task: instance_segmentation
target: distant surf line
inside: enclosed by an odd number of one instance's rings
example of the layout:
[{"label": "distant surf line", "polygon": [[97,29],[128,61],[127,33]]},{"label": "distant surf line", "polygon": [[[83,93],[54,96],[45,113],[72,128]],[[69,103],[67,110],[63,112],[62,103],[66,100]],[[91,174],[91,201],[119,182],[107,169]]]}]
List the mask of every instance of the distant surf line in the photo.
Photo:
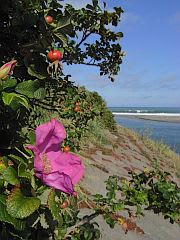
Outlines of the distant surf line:
[{"label": "distant surf line", "polygon": [[135,112],[137,113],[129,112],[112,112],[113,115],[118,115],[133,116],[160,116],[175,117],[180,117],[180,113],[143,113]]}]

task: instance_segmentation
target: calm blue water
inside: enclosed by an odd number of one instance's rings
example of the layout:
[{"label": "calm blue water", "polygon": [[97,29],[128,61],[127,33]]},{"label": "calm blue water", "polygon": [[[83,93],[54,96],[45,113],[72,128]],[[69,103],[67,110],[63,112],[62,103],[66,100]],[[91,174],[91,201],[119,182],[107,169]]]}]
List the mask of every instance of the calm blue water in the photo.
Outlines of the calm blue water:
[{"label": "calm blue water", "polygon": [[[120,116],[116,115],[115,119],[118,123],[139,133],[142,134],[146,132],[148,133],[148,136],[155,140],[159,140],[170,146],[173,150],[180,154],[180,123],[163,122],[157,121],[144,120],[140,119],[132,118],[133,119],[124,116]],[[110,108],[111,111],[116,112],[130,112],[134,113],[139,112],[144,113],[180,113],[180,108],[167,108],[153,107],[155,108],[150,107],[146,108],[142,107],[135,107],[123,108],[119,107],[121,108]]]}]

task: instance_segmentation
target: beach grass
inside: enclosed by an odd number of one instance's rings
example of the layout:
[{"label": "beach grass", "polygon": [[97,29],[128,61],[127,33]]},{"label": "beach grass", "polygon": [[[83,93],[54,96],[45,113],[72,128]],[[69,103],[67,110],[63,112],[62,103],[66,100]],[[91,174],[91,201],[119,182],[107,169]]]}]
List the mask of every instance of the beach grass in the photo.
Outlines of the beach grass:
[{"label": "beach grass", "polygon": [[98,147],[102,147],[106,144],[109,144],[110,142],[108,137],[110,134],[110,132],[98,118],[96,118],[92,121],[90,120],[88,124],[88,130],[83,136],[81,140],[81,145],[80,143],[81,148],[84,148],[84,146],[89,146],[87,145],[92,144]]},{"label": "beach grass", "polygon": [[121,132],[124,132],[131,140],[132,138],[134,142],[142,142],[144,146],[144,148],[146,148],[152,152],[152,155],[156,155],[157,157],[157,159],[169,159],[169,163],[175,170],[178,177],[180,177],[180,155],[179,155],[175,152],[167,145],[161,140],[160,141],[156,140],[152,140],[150,137],[150,131],[149,129],[145,130],[143,134],[139,133],[124,127],[121,127]]}]

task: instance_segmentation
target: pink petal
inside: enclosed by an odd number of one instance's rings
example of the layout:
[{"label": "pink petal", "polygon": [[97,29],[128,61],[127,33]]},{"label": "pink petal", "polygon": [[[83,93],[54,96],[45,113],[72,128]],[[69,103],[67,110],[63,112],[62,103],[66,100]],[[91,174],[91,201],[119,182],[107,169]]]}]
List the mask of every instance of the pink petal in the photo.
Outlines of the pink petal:
[{"label": "pink petal", "polygon": [[73,184],[76,184],[82,177],[84,172],[83,168],[82,163],[79,157],[71,153],[65,153],[61,151],[57,151],[59,152],[48,152],[47,155],[47,159],[49,159],[51,163],[52,171],[52,172],[57,171],[58,171],[61,173],[67,174],[71,179]]},{"label": "pink petal", "polygon": [[17,61],[16,60],[12,60],[12,61],[6,63],[0,68],[0,72],[2,70],[6,70],[7,75],[11,75],[11,74],[13,71],[16,65]]},{"label": "pink petal", "polygon": [[28,145],[27,148],[31,150],[34,154],[35,155],[34,158],[34,167],[36,171],[43,171],[43,163],[41,159],[41,155],[39,151],[36,147],[32,145]]},{"label": "pink petal", "polygon": [[42,174],[41,179],[43,183],[49,186],[64,192],[72,195],[74,192],[72,183],[71,178],[67,175],[63,173],[55,172],[48,174]]},{"label": "pink petal", "polygon": [[58,151],[60,148],[60,144],[66,137],[66,132],[64,126],[59,122],[55,119],[52,119],[52,120],[46,123],[41,125],[36,128],[36,146],[39,150],[42,154],[42,152],[53,151]]}]

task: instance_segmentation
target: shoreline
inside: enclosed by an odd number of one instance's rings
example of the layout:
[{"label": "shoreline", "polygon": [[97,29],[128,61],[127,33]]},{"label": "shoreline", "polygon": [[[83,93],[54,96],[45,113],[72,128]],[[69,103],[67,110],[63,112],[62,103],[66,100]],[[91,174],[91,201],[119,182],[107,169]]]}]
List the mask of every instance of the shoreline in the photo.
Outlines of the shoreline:
[{"label": "shoreline", "polygon": [[167,122],[176,123],[180,123],[180,115],[161,115],[153,114],[155,115],[149,114],[150,115],[144,114],[126,114],[113,113],[114,116],[119,116],[125,118],[131,118],[149,121]]}]

